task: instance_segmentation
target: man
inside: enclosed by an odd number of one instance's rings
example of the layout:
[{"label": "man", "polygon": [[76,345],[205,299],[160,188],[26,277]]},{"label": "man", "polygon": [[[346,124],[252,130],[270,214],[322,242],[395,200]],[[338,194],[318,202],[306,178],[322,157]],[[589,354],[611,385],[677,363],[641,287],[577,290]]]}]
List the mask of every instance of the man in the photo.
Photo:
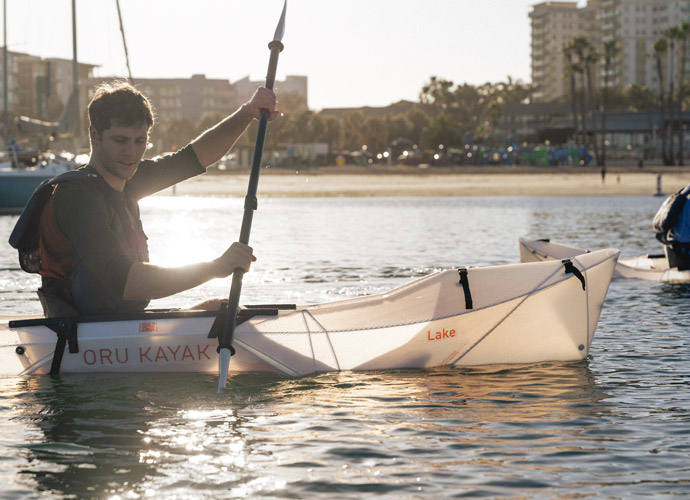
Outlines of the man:
[{"label": "man", "polygon": [[657,239],[665,244],[665,253],[668,261],[669,267],[674,268],[686,269],[690,268],[690,203],[688,199],[690,195],[690,184],[667,198],[657,212],[653,221],[653,226]]},{"label": "man", "polygon": [[140,219],[138,200],[200,173],[227,153],[252,120],[260,118],[261,108],[269,111],[271,121],[278,115],[274,92],[260,87],[250,100],[234,113],[203,133],[176,153],[153,160],[143,160],[154,119],[153,109],[146,97],[128,83],[113,83],[100,87],[88,106],[91,150],[89,163],[64,180],[58,177],[49,186],[50,192],[44,201],[26,206],[38,205],[40,212],[39,234],[40,262],[38,270],[42,277],[42,286],[39,292],[46,316],[60,316],[75,312],[82,315],[110,314],[142,311],[152,299],[165,297],[194,287],[214,278],[229,276],[237,267],[247,272],[254,257],[251,248],[238,242],[233,244],[218,259],[177,268],[164,268],[148,263],[148,247]]}]

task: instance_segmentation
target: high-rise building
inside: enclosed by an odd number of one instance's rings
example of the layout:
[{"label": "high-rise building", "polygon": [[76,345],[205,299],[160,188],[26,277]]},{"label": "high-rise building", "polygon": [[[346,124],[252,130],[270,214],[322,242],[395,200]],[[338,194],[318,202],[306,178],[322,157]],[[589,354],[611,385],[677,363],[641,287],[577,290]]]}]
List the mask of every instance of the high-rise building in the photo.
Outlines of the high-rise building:
[{"label": "high-rise building", "polygon": [[[532,81],[538,88],[534,101],[552,101],[567,96],[569,92],[566,63],[564,62],[563,45],[577,35],[585,36],[599,55],[598,66],[592,74],[596,85],[603,77],[603,47],[605,42],[615,40],[619,51],[611,66],[608,80],[610,85],[623,88],[633,83],[646,86],[655,91],[660,90],[653,45],[670,28],[690,19],[690,0],[588,0],[586,7],[578,7],[576,2],[545,2],[534,5],[530,14],[532,34]],[[671,59],[674,54],[669,50],[663,62],[664,78],[668,81],[676,75],[670,73],[677,71],[680,61]],[[677,59],[681,51],[676,51],[675,56]]]},{"label": "high-rise building", "polygon": [[532,84],[537,88],[533,96],[534,101],[545,102],[556,100],[561,96],[568,95],[569,90],[567,79],[563,77],[566,73],[566,62],[563,55],[563,46],[571,39],[582,32],[578,7],[576,2],[564,2],[546,1],[533,6],[533,10],[529,15],[531,22],[531,68]]}]

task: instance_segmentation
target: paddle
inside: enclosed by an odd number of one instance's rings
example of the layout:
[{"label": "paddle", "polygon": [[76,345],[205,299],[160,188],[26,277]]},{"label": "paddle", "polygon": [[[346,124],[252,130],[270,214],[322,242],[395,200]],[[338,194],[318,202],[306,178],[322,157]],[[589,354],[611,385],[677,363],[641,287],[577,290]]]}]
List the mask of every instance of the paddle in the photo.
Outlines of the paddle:
[{"label": "paddle", "polygon": [[[226,385],[229,367],[230,357],[234,351],[232,347],[244,271],[236,269],[233,275],[229,298],[225,328],[218,347],[219,357],[219,373],[218,390],[224,389]],[[259,123],[247,193],[245,200],[243,217],[239,241],[248,245],[250,235],[253,213],[257,208],[257,200],[256,196],[261,165],[262,156],[269,116],[268,110],[262,110]],[[285,1],[281,16],[274,35],[274,39],[269,43],[270,55],[265,87],[272,90],[274,85],[279,54],[284,48],[282,41],[284,33],[287,0]]]}]

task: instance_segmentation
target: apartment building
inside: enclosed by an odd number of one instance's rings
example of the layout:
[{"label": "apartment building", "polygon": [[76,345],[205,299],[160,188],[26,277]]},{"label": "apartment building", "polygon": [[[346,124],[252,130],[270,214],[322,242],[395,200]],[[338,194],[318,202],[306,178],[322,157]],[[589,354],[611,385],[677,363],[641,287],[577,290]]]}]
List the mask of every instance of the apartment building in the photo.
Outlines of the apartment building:
[{"label": "apartment building", "polygon": [[[604,43],[616,39],[620,52],[613,63],[609,76],[610,85],[624,88],[635,82],[658,91],[659,85],[653,48],[654,43],[670,28],[690,19],[690,0],[588,0],[586,6],[578,7],[576,2],[545,2],[534,5],[530,14],[532,35],[532,82],[541,89],[534,96],[535,101],[547,102],[569,96],[567,72],[563,57],[563,45],[575,36],[585,35],[601,56]],[[603,57],[600,57],[599,67],[594,73],[595,85],[604,78]],[[665,74],[677,67],[669,53],[664,64]]]},{"label": "apartment building", "polygon": [[136,78],[133,83],[140,90],[151,100],[156,111],[158,121],[165,124],[180,119],[186,119],[192,123],[196,123],[207,114],[228,114],[240,104],[237,97],[235,90],[228,80],[220,79],[209,79],[204,75],[199,74],[188,78],[154,79]]},{"label": "apartment building", "polygon": [[[135,79],[133,83],[152,100],[159,122],[168,124],[178,119],[186,119],[195,124],[207,114],[228,114],[250,98],[255,89],[265,82],[253,82],[246,78],[234,83],[221,79],[209,79],[202,75],[194,75],[190,78]],[[72,60],[55,58],[47,59],[27,54],[7,51],[7,110],[9,117],[20,115],[47,121],[56,121],[62,113],[72,91],[74,66]],[[98,85],[119,77],[93,78],[93,71],[97,66],[80,62],[77,66],[79,86],[79,107],[82,123],[86,123],[86,107]],[[295,94],[306,109],[307,99],[307,76],[287,76],[284,81],[276,81],[275,85],[279,92]],[[9,122],[10,135],[17,135],[16,139],[22,142],[31,142],[26,146],[31,148],[34,140],[16,131],[14,124]],[[78,144],[85,148],[88,143],[86,128],[82,126]],[[4,92],[2,86],[5,79],[0,77],[0,92]],[[0,65],[4,53],[0,51]]]},{"label": "apartment building", "polygon": [[[69,59],[51,58],[45,59],[27,54],[7,51],[8,72],[7,76],[8,88],[8,111],[14,115],[21,115],[48,121],[57,119],[69,97],[73,87],[73,61]],[[95,65],[79,63],[77,69],[80,82],[88,81],[91,77]],[[80,92],[80,103],[83,110],[88,102],[85,92]],[[3,54],[0,50],[0,65],[2,65]],[[4,79],[0,79],[0,89],[2,89]]]},{"label": "apartment building", "polygon": [[563,46],[571,39],[583,31],[580,14],[576,2],[563,2],[547,1],[535,5],[529,15],[531,22],[531,74],[532,82],[537,89],[533,96],[534,101],[541,102],[547,102],[557,100],[560,96],[568,95],[569,89],[569,82],[564,76],[566,72],[566,62],[563,55]]},{"label": "apartment building", "polygon": [[[308,97],[307,76],[286,75],[285,81],[276,81],[274,87],[278,95],[294,94],[302,98],[303,109],[308,109]],[[265,81],[251,81],[248,76],[233,83],[235,89],[239,98],[245,103],[252,95],[257,87],[265,85]]]}]

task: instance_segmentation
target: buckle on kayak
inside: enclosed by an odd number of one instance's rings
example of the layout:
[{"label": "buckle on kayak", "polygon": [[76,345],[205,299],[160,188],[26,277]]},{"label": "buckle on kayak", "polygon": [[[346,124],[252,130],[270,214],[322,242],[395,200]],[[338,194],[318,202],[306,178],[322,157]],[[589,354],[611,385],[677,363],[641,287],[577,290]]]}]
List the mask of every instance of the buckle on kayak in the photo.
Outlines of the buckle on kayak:
[{"label": "buckle on kayak", "polygon": [[566,274],[570,273],[579,279],[582,285],[582,289],[585,290],[585,279],[582,273],[572,263],[570,259],[563,259],[562,262],[564,265]]}]

